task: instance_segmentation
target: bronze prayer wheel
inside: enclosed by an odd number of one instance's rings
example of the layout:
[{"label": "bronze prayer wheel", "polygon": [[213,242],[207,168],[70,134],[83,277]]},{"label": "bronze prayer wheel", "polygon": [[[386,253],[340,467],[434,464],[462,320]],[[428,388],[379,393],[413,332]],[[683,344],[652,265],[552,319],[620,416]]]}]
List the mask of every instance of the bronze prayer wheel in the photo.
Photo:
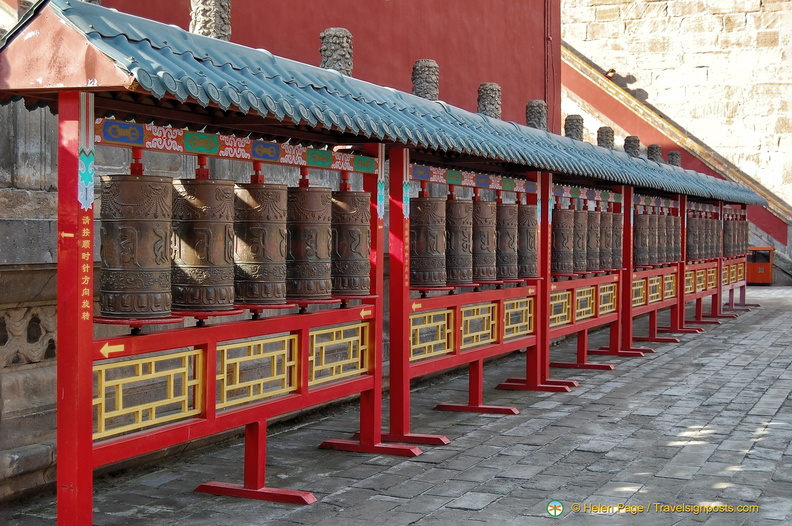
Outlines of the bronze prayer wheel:
[{"label": "bronze prayer wheel", "polygon": [[731,218],[727,218],[724,222],[724,256],[729,257],[735,255],[734,244],[735,237],[734,232],[734,222]]},{"label": "bronze prayer wheel", "polygon": [[519,204],[518,210],[518,278],[538,277],[538,262],[537,239],[538,232],[537,209],[537,205],[525,205]]},{"label": "bronze prayer wheel", "polygon": [[645,266],[649,264],[649,215],[636,213],[634,217],[635,218],[634,239],[634,259],[633,264],[639,266]]},{"label": "bronze prayer wheel", "polygon": [[612,222],[612,243],[613,245],[611,255],[612,253],[612,268],[617,269],[621,268],[623,264],[623,243],[622,243],[624,215],[621,213],[613,213]]},{"label": "bronze prayer wheel", "polygon": [[703,243],[704,251],[701,257],[704,259],[708,259],[713,257],[714,249],[714,242],[712,224],[712,220],[706,217],[700,220],[700,224],[702,225],[703,235]]},{"label": "bronze prayer wheel", "polygon": [[474,281],[479,282],[493,281],[497,280],[496,250],[497,243],[496,234],[497,223],[496,202],[473,200],[473,273]]},{"label": "bronze prayer wheel", "polygon": [[470,200],[446,200],[446,260],[447,284],[468,284],[473,282],[473,258],[472,247],[473,225],[473,205]]},{"label": "bronze prayer wheel", "polygon": [[100,235],[101,243],[100,314],[107,317],[138,318],[152,318],[169,317],[171,310],[171,273],[170,250],[172,201],[170,177],[163,177],[132,175],[110,175],[101,178],[101,220]]},{"label": "bronze prayer wheel", "polygon": [[236,302],[244,304],[281,304],[285,302],[286,288],[287,187],[283,185],[257,184],[252,183],[235,185],[234,214],[235,248],[234,253],[234,278]]},{"label": "bronze prayer wheel", "polygon": [[370,193],[366,192],[337,191],[332,193],[332,234],[333,248],[331,259],[332,293],[343,295],[368,295],[370,291],[370,270],[371,232]]},{"label": "bronze prayer wheel", "polygon": [[647,258],[648,264],[654,264],[658,263],[658,245],[659,235],[658,237],[659,229],[659,215],[652,213],[647,215],[648,219],[648,253]]},{"label": "bronze prayer wheel", "polygon": [[568,274],[574,272],[574,210],[558,209],[553,209],[552,216],[552,240],[551,269],[553,273]]},{"label": "bronze prayer wheel", "polygon": [[298,300],[317,300],[330,299],[332,292],[331,263],[332,238],[331,225],[331,192],[329,188],[315,187],[289,187],[288,192],[287,219],[288,237],[286,263],[286,296]]},{"label": "bronze prayer wheel", "polygon": [[667,216],[663,214],[657,214],[657,254],[656,263],[664,263],[668,261],[668,251],[667,226]]},{"label": "bronze prayer wheel", "polygon": [[446,204],[446,199],[437,197],[419,197],[410,199],[410,279],[411,285],[421,287],[437,287],[446,285],[446,248],[445,244]]},{"label": "bronze prayer wheel", "polygon": [[585,272],[587,269],[587,228],[588,210],[575,210],[573,216],[574,225],[573,230],[574,239],[573,240],[573,272]]},{"label": "bronze prayer wheel", "polygon": [[587,216],[587,236],[586,253],[587,265],[586,269],[589,271],[598,271],[602,268],[600,260],[600,246],[601,212],[597,211],[588,211]]},{"label": "bronze prayer wheel", "polygon": [[513,204],[499,203],[496,208],[497,238],[496,260],[497,272],[497,277],[499,280],[508,279],[516,279],[518,274],[517,234],[518,222],[518,204]]},{"label": "bronze prayer wheel", "polygon": [[681,218],[678,216],[671,216],[671,227],[670,234],[672,250],[672,261],[681,261]]},{"label": "bronze prayer wheel", "polygon": [[699,228],[700,219],[694,215],[687,218],[687,240],[686,244],[687,254],[687,259],[693,261],[700,259],[701,245],[699,244],[703,242],[700,238],[700,226]]},{"label": "bronze prayer wheel", "polygon": [[613,236],[613,213],[606,211],[600,212],[600,247],[599,251],[600,265],[601,269],[605,270],[613,268],[612,250]]},{"label": "bronze prayer wheel", "polygon": [[173,180],[173,235],[172,288],[174,309],[198,311],[227,310],[232,309],[234,304],[234,182],[229,180],[187,179]]}]

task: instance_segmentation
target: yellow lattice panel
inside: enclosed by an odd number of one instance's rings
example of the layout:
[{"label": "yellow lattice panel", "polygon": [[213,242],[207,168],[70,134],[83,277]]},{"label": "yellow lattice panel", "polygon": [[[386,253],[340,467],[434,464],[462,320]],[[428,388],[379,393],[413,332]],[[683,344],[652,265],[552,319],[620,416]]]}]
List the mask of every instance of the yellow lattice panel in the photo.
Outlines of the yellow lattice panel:
[{"label": "yellow lattice panel", "polygon": [[525,336],[534,333],[534,298],[520,298],[504,301],[504,340]]},{"label": "yellow lattice panel", "polygon": [[594,300],[595,290],[596,290],[594,286],[581,288],[576,290],[575,314],[576,320],[580,320],[590,318],[595,315],[595,304]]},{"label": "yellow lattice panel", "polygon": [[451,353],[454,347],[453,322],[453,310],[445,309],[436,311],[424,312],[410,316],[411,351],[410,356],[411,361],[420,360]]},{"label": "yellow lattice panel", "polygon": [[737,265],[737,281],[743,281],[745,278],[745,263],[741,263]]},{"label": "yellow lattice panel", "polygon": [[93,436],[95,440],[167,423],[201,414],[204,387],[201,374],[203,361],[203,350],[199,348],[186,351],[153,355],[109,363],[98,364],[93,366],[94,380],[94,431]]},{"label": "yellow lattice panel", "polygon": [[287,334],[258,340],[218,345],[218,363],[216,380],[217,384],[217,408],[222,409],[292,392],[297,389],[298,339],[296,335]]},{"label": "yellow lattice panel", "polygon": [[663,295],[664,299],[669,299],[674,297],[676,293],[676,274],[668,274],[664,276],[664,293]]},{"label": "yellow lattice panel", "polygon": [[718,280],[717,279],[717,268],[711,268],[707,270],[707,289],[711,289],[716,288]]},{"label": "yellow lattice panel", "polygon": [[309,331],[310,344],[309,365],[309,386],[361,375],[369,371],[369,342],[370,322],[361,322],[345,325]]},{"label": "yellow lattice panel", "polygon": [[685,271],[685,293],[693,293],[695,290],[695,281],[694,283],[695,275],[695,271]]},{"label": "yellow lattice panel", "polygon": [[738,281],[737,275],[738,273],[738,268],[742,265],[738,264],[734,264],[736,265],[731,265],[729,268],[729,281],[730,283],[734,283]]},{"label": "yellow lattice panel", "polygon": [[617,283],[601,284],[599,290],[599,304],[600,302],[599,311],[601,315],[617,311],[617,294],[618,290]]},{"label": "yellow lattice panel", "polygon": [[497,340],[498,323],[497,304],[493,303],[486,304],[470,305],[461,307],[461,311],[462,331],[460,349],[466,349],[494,342]]},{"label": "yellow lattice panel", "polygon": [[653,276],[648,278],[648,302],[651,303],[661,301],[663,293],[661,286],[662,276]]},{"label": "yellow lattice panel", "polygon": [[696,282],[696,292],[702,291],[706,289],[706,269],[696,270],[695,278]]},{"label": "yellow lattice panel", "polygon": [[632,306],[638,306],[645,305],[647,301],[646,294],[646,282],[643,278],[638,280],[633,280],[632,285]]},{"label": "yellow lattice panel", "polygon": [[563,291],[552,293],[550,297],[550,327],[560,326],[571,322],[572,314],[571,291]]}]

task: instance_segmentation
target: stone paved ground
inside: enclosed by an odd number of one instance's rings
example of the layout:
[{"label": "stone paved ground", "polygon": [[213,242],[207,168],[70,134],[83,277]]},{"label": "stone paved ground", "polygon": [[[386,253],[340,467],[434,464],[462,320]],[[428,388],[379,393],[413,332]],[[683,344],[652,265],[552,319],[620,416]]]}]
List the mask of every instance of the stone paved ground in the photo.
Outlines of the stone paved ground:
[{"label": "stone paved ground", "polygon": [[[269,438],[268,485],[313,491],[319,502],[306,507],[212,496],[191,491],[204,480],[241,481],[242,447],[238,441],[113,478],[104,478],[96,484],[94,524],[101,525],[377,525],[455,526],[465,524],[524,525],[552,524],[560,520],[571,524],[724,525],[782,525],[792,521],[792,292],[792,288],[750,288],[749,299],[763,306],[696,336],[683,335],[679,344],[653,344],[658,352],[641,358],[593,358],[618,365],[614,371],[553,370],[553,377],[578,379],[581,385],[568,394],[494,390],[494,385],[504,378],[521,374],[525,357],[517,353],[486,367],[485,402],[518,407],[521,413],[515,417],[432,411],[438,401],[465,402],[467,375],[452,375],[421,384],[414,390],[412,430],[421,433],[443,433],[451,439],[449,446],[425,446],[423,455],[413,458],[366,455],[315,449],[326,438],[343,438],[356,428],[357,412],[354,404],[339,408],[326,415],[276,427]],[[0,513],[0,524],[23,526],[54,524],[54,508],[52,496],[6,506]],[[657,510],[654,505],[758,505],[754,513],[701,513]],[[639,517],[607,509],[618,504],[652,506]],[[552,348],[553,359],[573,358],[573,341]],[[556,498],[566,507],[561,518],[548,517],[547,504]],[[574,504],[603,506],[597,514],[589,508],[575,514]],[[605,334],[593,335],[591,344],[599,344]]]}]

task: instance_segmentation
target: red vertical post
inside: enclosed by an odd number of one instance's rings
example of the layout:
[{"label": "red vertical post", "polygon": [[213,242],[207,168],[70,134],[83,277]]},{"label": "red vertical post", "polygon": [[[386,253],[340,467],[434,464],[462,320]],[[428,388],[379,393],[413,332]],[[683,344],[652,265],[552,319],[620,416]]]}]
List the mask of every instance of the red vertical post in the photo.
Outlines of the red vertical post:
[{"label": "red vertical post", "polygon": [[539,278],[537,286],[535,316],[536,344],[534,349],[529,349],[526,355],[526,378],[510,378],[498,385],[499,389],[522,390],[537,390],[557,392],[571,392],[570,388],[579,385],[575,380],[550,380],[550,298],[552,277],[551,268],[552,220],[553,178],[552,173],[539,173],[537,179],[537,197],[536,202],[539,216],[538,254],[538,268]]},{"label": "red vertical post", "polygon": [[266,458],[267,436],[266,421],[262,422],[253,422],[245,426],[244,463],[244,488],[249,489],[256,490],[264,488],[266,481]]},{"label": "red vertical post", "polygon": [[58,352],[56,390],[57,415],[57,522],[59,526],[92,524],[92,459],[93,409],[92,403],[93,283],[94,156],[93,143],[93,94],[69,91],[59,93],[58,108],[58,157],[57,318]]}]

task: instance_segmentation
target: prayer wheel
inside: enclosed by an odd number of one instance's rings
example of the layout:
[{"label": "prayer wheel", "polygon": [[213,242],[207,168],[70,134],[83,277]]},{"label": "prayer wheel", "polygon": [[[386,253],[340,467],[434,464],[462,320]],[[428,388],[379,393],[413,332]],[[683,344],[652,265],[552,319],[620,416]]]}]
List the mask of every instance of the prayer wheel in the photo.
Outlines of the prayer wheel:
[{"label": "prayer wheel", "polygon": [[286,294],[286,250],[287,228],[287,187],[283,185],[275,185],[250,183],[235,185],[234,210],[234,226],[235,238],[234,261],[234,281],[236,302],[244,304],[281,304],[285,302]]},{"label": "prayer wheel", "polygon": [[447,283],[452,284],[468,284],[473,282],[473,258],[472,247],[473,225],[473,205],[471,201],[450,199],[446,201],[446,261]]},{"label": "prayer wheel", "polygon": [[538,262],[537,239],[538,231],[537,210],[537,206],[533,205],[523,205],[521,203],[518,207],[518,278],[538,277]]},{"label": "prayer wheel", "polygon": [[589,271],[598,271],[602,268],[600,260],[600,239],[601,217],[601,212],[597,211],[587,211],[587,235],[586,254],[587,264],[586,269]]},{"label": "prayer wheel", "polygon": [[617,269],[622,268],[623,264],[623,244],[622,242],[624,217],[623,213],[613,213],[612,220],[612,268]]},{"label": "prayer wheel", "polygon": [[714,241],[713,223],[712,218],[704,217],[701,221],[704,239],[703,243],[704,251],[701,258],[707,259],[712,258],[714,253]]},{"label": "prayer wheel", "polygon": [[518,275],[517,235],[518,223],[518,205],[514,204],[498,203],[496,208],[497,240],[496,257],[497,277],[500,280],[511,279],[516,279]]},{"label": "prayer wheel", "polygon": [[649,229],[649,214],[641,214],[635,213],[634,243],[634,265],[639,266],[645,266],[649,264],[649,242],[650,238]]},{"label": "prayer wheel", "polygon": [[667,253],[668,251],[667,226],[667,216],[664,214],[657,214],[657,240],[656,249],[657,255],[655,263],[663,263],[667,262],[669,258]]},{"label": "prayer wheel", "polygon": [[497,223],[496,202],[473,200],[473,277],[476,282],[496,281],[497,277],[496,242],[497,244],[496,233]]},{"label": "prayer wheel", "polygon": [[552,244],[551,265],[553,273],[569,274],[574,271],[574,210],[561,209],[555,208],[552,213]]},{"label": "prayer wheel", "polygon": [[658,250],[659,216],[656,214],[652,213],[647,215],[648,221],[648,241],[647,246],[648,250],[647,257],[647,263],[651,265],[658,263]]},{"label": "prayer wheel", "polygon": [[735,223],[731,217],[728,217],[724,222],[724,256],[729,257],[734,256],[736,253],[734,248],[735,242],[735,230],[734,225]]},{"label": "prayer wheel", "polygon": [[331,269],[332,293],[342,295],[366,295],[370,294],[371,250],[371,233],[370,192],[337,191],[332,193],[331,213],[332,217],[332,240]]},{"label": "prayer wheel", "polygon": [[196,311],[230,310],[234,306],[234,182],[230,180],[190,179],[173,180],[173,235],[172,288],[174,309]]},{"label": "prayer wheel", "polygon": [[613,245],[613,212],[604,211],[600,213],[600,248],[599,252],[600,266],[602,270],[607,270],[613,268],[613,259],[612,255]]},{"label": "prayer wheel", "polygon": [[673,250],[672,255],[672,261],[681,261],[681,220],[680,216],[671,216],[671,245]]},{"label": "prayer wheel", "polygon": [[331,208],[332,196],[329,188],[300,186],[288,188],[287,222],[288,236],[286,263],[286,296],[296,300],[319,300],[330,299],[332,294],[331,259],[332,243]]},{"label": "prayer wheel", "polygon": [[446,286],[446,237],[445,233],[446,217],[446,199],[437,197],[417,197],[410,200],[410,277],[411,285],[419,287],[433,287]]},{"label": "prayer wheel", "polygon": [[171,267],[170,254],[172,202],[170,177],[163,177],[132,175],[109,175],[101,178],[101,220],[100,235],[101,243],[100,314],[107,317],[138,318],[153,318],[168,317],[171,312]]},{"label": "prayer wheel", "polygon": [[573,229],[574,240],[573,251],[573,272],[585,272],[587,269],[587,240],[588,230],[587,228],[588,210],[575,210],[573,217],[574,224]]},{"label": "prayer wheel", "polygon": [[693,261],[701,259],[701,243],[703,243],[703,239],[700,239],[700,233],[701,231],[699,226],[701,218],[697,217],[695,213],[688,218],[687,239],[686,247],[687,251],[687,259]]}]

